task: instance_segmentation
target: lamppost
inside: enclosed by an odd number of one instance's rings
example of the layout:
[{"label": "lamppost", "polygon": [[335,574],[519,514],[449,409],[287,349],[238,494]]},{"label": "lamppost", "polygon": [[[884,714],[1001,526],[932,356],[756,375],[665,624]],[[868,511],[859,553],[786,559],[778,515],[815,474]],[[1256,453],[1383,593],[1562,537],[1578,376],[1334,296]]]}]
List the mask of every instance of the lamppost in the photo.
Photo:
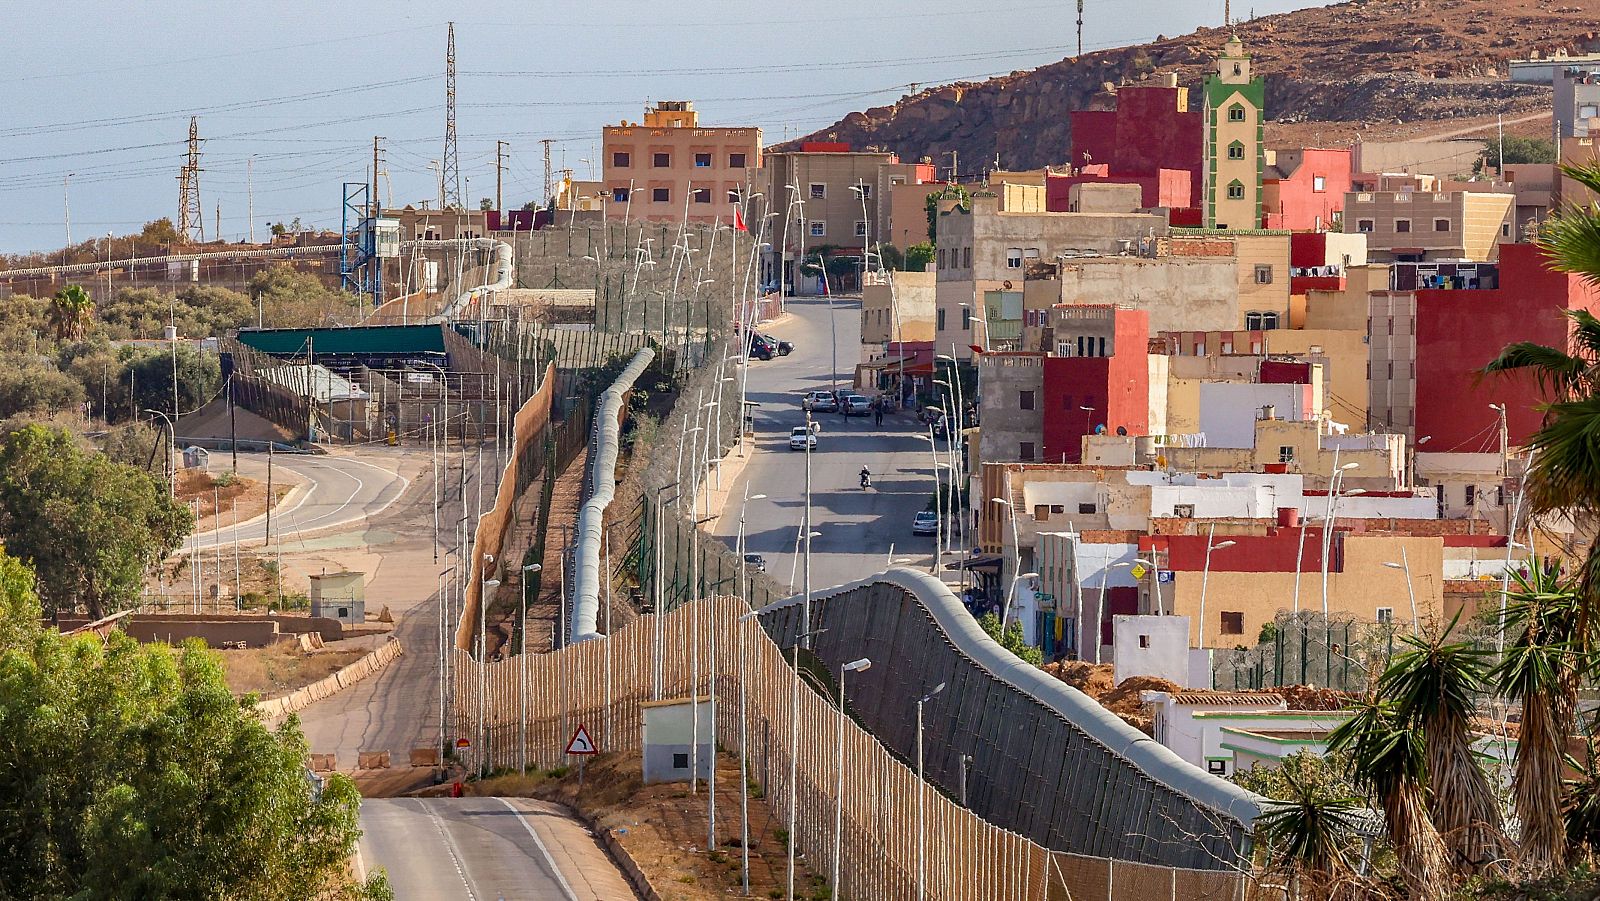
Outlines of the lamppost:
[{"label": "lamppost", "polygon": [[[173,459],[177,452],[177,445],[174,420],[164,411],[146,408],[143,412],[161,416],[168,426],[170,442],[170,449],[167,455],[167,464],[165,468],[169,478],[169,495],[176,498],[176,466]],[[269,507],[271,502],[269,498]]]},{"label": "lamppost", "polygon": [[744,497],[741,504],[736,545],[739,556],[741,595],[748,605],[749,599],[747,568],[748,561],[747,556],[745,532],[746,520],[746,508],[749,501],[766,499],[768,495],[762,494],[750,495],[748,481],[744,489]]},{"label": "lamppost", "polygon": [[[1021,569],[1020,552],[1020,541],[1018,536],[1017,517],[1015,506],[1008,498],[993,497],[990,502],[1007,507],[1010,511],[1010,516],[1013,538],[1014,559],[1013,574]],[[1010,584],[1001,620],[1001,629],[1003,635],[1012,601],[1017,579],[1013,578]]]},{"label": "lamppost", "polygon": [[439,731],[440,767],[442,773],[445,756],[448,752],[446,725],[446,703],[447,695],[446,684],[447,662],[446,639],[448,633],[446,611],[446,578],[457,568],[453,565],[439,573],[437,594],[439,605],[437,633],[438,641],[439,678],[438,684],[440,720]]},{"label": "lamppost", "polygon": [[869,658],[861,658],[844,664],[840,669],[837,728],[836,781],[836,801],[831,885],[836,897],[839,893],[842,846],[842,823],[844,780],[844,746],[846,712],[845,675],[850,672],[865,671],[872,666]]},{"label": "lamppost", "polygon": [[520,766],[522,774],[526,776],[527,760],[527,696],[528,692],[527,671],[527,618],[528,606],[527,587],[529,574],[542,570],[542,564],[534,563],[521,566],[520,594],[521,598],[519,668],[520,733],[519,742]]},{"label": "lamppost", "polygon": [[749,820],[748,801],[749,789],[748,766],[748,732],[747,681],[745,670],[746,656],[745,647],[745,635],[748,628],[742,624],[759,615],[758,611],[752,610],[738,617],[740,684],[740,758],[741,812],[741,861],[742,884],[745,895],[749,895]]},{"label": "lamppost", "polygon": [[[437,564],[440,548],[440,498],[438,476],[440,453],[441,446],[448,447],[449,401],[449,390],[446,372],[442,366],[428,361],[418,361],[416,365],[431,368],[438,372],[442,389],[443,408],[439,422],[435,424],[434,432],[432,465],[434,476],[433,518],[434,522],[434,559]],[[444,430],[443,439],[441,443],[438,428],[442,423]]]},{"label": "lamppost", "polygon": [[1328,619],[1328,588],[1329,558],[1332,540],[1331,536],[1333,521],[1336,514],[1336,505],[1344,473],[1360,467],[1358,462],[1350,462],[1340,465],[1337,461],[1340,448],[1335,447],[1335,467],[1330,477],[1328,501],[1323,525],[1321,571],[1321,593],[1322,609],[1325,626]]},{"label": "lamppost", "polygon": [[916,702],[916,720],[917,724],[916,747],[916,765],[918,781],[917,883],[919,899],[926,897],[925,884],[925,842],[926,820],[924,812],[927,786],[924,780],[923,746],[924,742],[924,705],[931,699],[945,689],[947,683],[941,682]]},{"label": "lamppost", "polygon": [[969,311],[969,321],[972,322],[982,324],[984,328],[984,337],[981,347],[986,354],[989,350],[989,328],[986,317],[971,316],[972,304],[968,302],[958,302],[958,306],[965,308]]},{"label": "lamppost", "polygon": [[1204,649],[1204,628],[1206,620],[1206,600],[1212,551],[1219,549],[1223,549],[1234,546],[1238,543],[1230,539],[1219,542],[1214,542],[1215,530],[1215,522],[1210,525],[1207,537],[1207,544],[1203,572],[1199,608],[1199,620],[1197,638],[1197,647]]},{"label": "lamppost", "polygon": [[919,435],[919,437],[930,442],[930,454],[932,461],[932,472],[934,487],[935,510],[937,521],[935,536],[935,550],[930,568],[932,574],[938,575],[943,553],[943,540],[945,506],[941,487],[939,471],[942,467],[949,469],[948,465],[939,461],[936,443],[930,423],[928,435]]},{"label": "lamppost", "polygon": [[[479,697],[478,701],[480,749],[480,777],[486,776],[488,771],[487,673],[487,648],[486,613],[488,592],[498,587],[501,580],[492,578],[483,580],[480,587],[479,608],[479,654],[478,659],[479,677]],[[492,564],[494,559],[492,555],[484,554],[485,567]]]},{"label": "lamppost", "polygon": [[1418,618],[1418,612],[1406,548],[1402,546],[1401,551],[1402,560],[1398,563],[1392,562],[1384,562],[1383,565],[1388,568],[1403,570],[1405,577],[1411,611],[1412,629],[1414,637],[1419,633]]}]

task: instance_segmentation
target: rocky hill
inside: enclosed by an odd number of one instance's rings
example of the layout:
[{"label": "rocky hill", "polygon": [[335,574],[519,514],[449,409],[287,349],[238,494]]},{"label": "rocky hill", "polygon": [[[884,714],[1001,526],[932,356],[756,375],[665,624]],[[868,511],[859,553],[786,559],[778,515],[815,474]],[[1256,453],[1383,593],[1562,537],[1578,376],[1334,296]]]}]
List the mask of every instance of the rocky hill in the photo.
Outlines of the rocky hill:
[{"label": "rocky hill", "polygon": [[[1268,115],[1276,124],[1329,123],[1327,144],[1371,126],[1433,121],[1441,132],[1456,123],[1498,113],[1526,118],[1549,107],[1549,88],[1506,82],[1506,60],[1565,48],[1576,54],[1600,41],[1600,0],[1358,0],[1331,6],[1257,18],[1234,26],[1266,78]],[[963,173],[991,168],[997,153],[1004,168],[1025,169],[1066,162],[1070,145],[1069,110],[1105,107],[1112,95],[1107,86],[1149,82],[1176,72],[1180,83],[1197,88],[1228,33],[1215,27],[1145,44],[1097,52],[982,82],[947,84],[907,96],[892,105],[856,112],[802,140],[833,140],[897,151],[905,160],[932,157],[947,166],[951,150],[959,153]]]}]

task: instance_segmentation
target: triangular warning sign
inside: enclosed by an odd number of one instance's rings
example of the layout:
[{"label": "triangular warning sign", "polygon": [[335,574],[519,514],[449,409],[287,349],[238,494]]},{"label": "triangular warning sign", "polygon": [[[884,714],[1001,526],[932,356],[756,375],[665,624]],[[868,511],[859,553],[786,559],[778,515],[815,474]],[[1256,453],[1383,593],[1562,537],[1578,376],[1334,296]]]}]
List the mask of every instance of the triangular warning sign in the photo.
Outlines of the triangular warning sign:
[{"label": "triangular warning sign", "polygon": [[571,755],[590,755],[597,754],[597,749],[585,726],[580,724],[566,747],[565,753]]}]

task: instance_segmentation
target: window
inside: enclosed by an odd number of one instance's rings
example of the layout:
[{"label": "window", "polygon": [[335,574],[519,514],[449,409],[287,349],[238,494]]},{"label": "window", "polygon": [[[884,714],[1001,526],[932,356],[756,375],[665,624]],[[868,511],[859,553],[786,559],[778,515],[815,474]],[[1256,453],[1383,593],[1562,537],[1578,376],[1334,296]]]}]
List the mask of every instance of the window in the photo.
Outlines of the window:
[{"label": "window", "polygon": [[1194,518],[1194,504],[1176,504],[1173,508],[1173,516],[1177,518]]},{"label": "window", "polygon": [[1227,763],[1226,759],[1207,759],[1207,770],[1209,774],[1217,776],[1227,776]]},{"label": "window", "polygon": [[1501,226],[1501,237],[1510,237],[1510,223],[1503,223]]},{"label": "window", "polygon": [[1326,191],[1326,177],[1318,175],[1313,177],[1313,191],[1320,193]]},{"label": "window", "polygon": [[1023,255],[1021,248],[1008,248],[1006,252],[1006,268],[1015,269],[1019,269],[1022,267]]},{"label": "window", "polygon": [[946,311],[942,308],[936,309],[936,328],[939,332],[945,330],[946,326]]},{"label": "window", "polygon": [[1476,499],[1477,491],[1476,486],[1470,484],[1465,486],[1464,496],[1466,505],[1470,507],[1474,505]]},{"label": "window", "polygon": [[1043,504],[1039,504],[1034,506],[1034,519],[1037,521],[1044,521],[1048,520],[1050,511],[1050,505]]},{"label": "window", "polygon": [[631,168],[631,153],[627,152],[614,152],[612,163],[614,168]]},{"label": "window", "polygon": [[1223,340],[1220,351],[1222,355],[1231,355],[1233,352],[1233,344],[1231,340]]},{"label": "window", "polygon": [[612,191],[612,200],[615,202],[624,203],[629,200],[630,192],[628,188],[614,188]]},{"label": "window", "polygon": [[969,269],[972,267],[971,258],[971,247],[970,246],[962,248],[962,255],[963,263],[962,268]]},{"label": "window", "polygon": [[857,220],[855,223],[855,235],[858,237],[863,237],[867,235],[868,223],[864,220]]},{"label": "window", "polygon": [[688,769],[690,764],[689,759],[689,754],[685,753],[673,753],[673,769]]},{"label": "window", "polygon": [[1378,624],[1388,625],[1393,623],[1393,607],[1378,607],[1375,612],[1375,618]]},{"label": "window", "polygon": [[1031,390],[1019,391],[1019,408],[1022,410],[1034,410],[1034,399],[1035,393]]},{"label": "window", "polygon": [[809,230],[809,234],[813,237],[822,237],[827,235],[826,222],[823,220],[811,220]]},{"label": "window", "polygon": [[1292,463],[1295,459],[1295,446],[1280,446],[1278,451],[1279,463]]},{"label": "window", "polygon": [[1506,502],[1505,495],[1505,486],[1502,484],[1496,486],[1496,499],[1495,504],[1498,506],[1504,507]]},{"label": "window", "polygon": [[1024,462],[1030,462],[1034,460],[1034,451],[1035,445],[1033,441],[1019,442],[1019,459]]},{"label": "window", "polygon": [[1142,634],[1138,636],[1138,646],[1142,649],[1148,649],[1150,646],[1150,636],[1146,634]]},{"label": "window", "polygon": [[697,168],[710,168],[713,164],[713,154],[707,152],[703,153],[696,153],[694,156],[694,166]]},{"label": "window", "polygon": [[1269,264],[1258,264],[1254,266],[1255,283],[1262,285],[1272,284],[1273,280],[1273,267]]},{"label": "window", "polygon": [[1244,187],[1242,183],[1236,180],[1227,186],[1227,198],[1235,200],[1243,199],[1245,195]]},{"label": "window", "polygon": [[1233,160],[1243,160],[1245,156],[1244,146],[1239,142],[1235,141],[1227,147],[1227,153],[1228,159]]},{"label": "window", "polygon": [[670,202],[670,188],[660,187],[652,188],[652,202]]},{"label": "window", "polygon": [[1244,616],[1243,612],[1221,611],[1219,615],[1220,619],[1220,633],[1224,635],[1242,635],[1244,631]]},{"label": "window", "polygon": [[712,198],[712,193],[710,188],[694,188],[692,191],[692,199],[694,203],[710,203]]},{"label": "window", "polygon": [[660,152],[655,152],[652,157],[652,166],[655,168],[669,168],[671,165],[671,160],[670,153]]},{"label": "window", "polygon": [[1449,219],[1442,218],[1434,219],[1434,232],[1451,232],[1451,223]]},{"label": "window", "polygon": [[[1275,312],[1263,312],[1254,311],[1246,313],[1246,327],[1250,331],[1275,329],[1279,327],[1279,315]],[[1253,343],[1252,348],[1259,348],[1259,343]],[[1259,349],[1252,351],[1259,354]]]},{"label": "window", "polygon": [[727,196],[728,202],[736,204],[742,203],[743,199],[742,190],[737,188],[727,190]]},{"label": "window", "polygon": [[1357,222],[1357,230],[1361,233],[1370,233],[1374,231],[1374,220],[1368,219],[1359,219]]},{"label": "window", "polygon": [[944,248],[937,251],[937,269],[942,270],[946,268],[946,257]]},{"label": "window", "polygon": [[1078,513],[1084,515],[1091,515],[1097,513],[1097,505],[1093,503],[1078,503]]},{"label": "window", "polygon": [[865,200],[871,200],[872,198],[873,185],[862,183],[857,186],[859,189],[861,198]]},{"label": "window", "polygon": [[970,330],[972,321],[972,311],[970,307],[963,306],[962,309],[962,330]]},{"label": "window", "polygon": [[826,185],[821,183],[811,183],[809,186],[809,196],[814,199],[826,199]]},{"label": "window", "polygon": [[1394,225],[1394,231],[1397,233],[1411,233],[1411,220],[1407,219],[1396,219]]},{"label": "window", "polygon": [[743,151],[729,154],[729,168],[745,168],[747,165],[747,156]]},{"label": "window", "polygon": [[1245,109],[1241,104],[1236,104],[1228,108],[1228,121],[1233,122],[1243,122],[1246,118]]}]

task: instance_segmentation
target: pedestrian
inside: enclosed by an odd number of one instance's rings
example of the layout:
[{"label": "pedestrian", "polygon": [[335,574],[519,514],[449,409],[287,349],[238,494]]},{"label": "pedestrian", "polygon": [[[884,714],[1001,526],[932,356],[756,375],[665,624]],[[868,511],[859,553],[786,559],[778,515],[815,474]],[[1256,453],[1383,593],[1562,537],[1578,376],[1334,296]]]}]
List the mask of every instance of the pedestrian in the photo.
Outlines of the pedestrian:
[{"label": "pedestrian", "polygon": [[873,405],[874,409],[874,413],[875,425],[881,427],[883,423],[883,417],[884,415],[882,399],[874,401]]}]

